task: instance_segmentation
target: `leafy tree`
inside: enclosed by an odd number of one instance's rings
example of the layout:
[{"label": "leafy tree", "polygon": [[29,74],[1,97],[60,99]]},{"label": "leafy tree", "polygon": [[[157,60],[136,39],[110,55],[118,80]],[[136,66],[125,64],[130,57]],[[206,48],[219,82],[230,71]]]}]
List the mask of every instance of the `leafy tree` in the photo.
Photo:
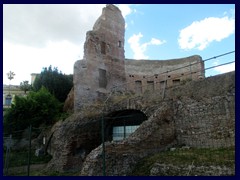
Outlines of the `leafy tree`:
[{"label": "leafy tree", "polygon": [[35,91],[37,91],[43,86],[48,89],[50,93],[52,93],[60,102],[64,102],[66,99],[68,94],[73,86],[73,75],[66,75],[61,72],[58,71],[57,67],[54,67],[52,70],[52,66],[47,67],[43,68],[43,69],[40,75],[37,76],[33,84],[33,87]]},{"label": "leafy tree", "polygon": [[29,81],[24,81],[20,83],[20,89],[24,91],[25,95],[27,91],[31,90],[31,85],[27,82]]},{"label": "leafy tree", "polygon": [[50,125],[54,123],[56,121],[60,114],[61,110],[61,104],[47,89],[43,87],[37,92],[31,92],[25,97],[16,96],[15,99],[15,103],[10,106],[12,107],[8,109],[4,115],[4,131],[8,133],[14,131],[26,129],[30,124],[35,127],[39,127],[41,124]]}]

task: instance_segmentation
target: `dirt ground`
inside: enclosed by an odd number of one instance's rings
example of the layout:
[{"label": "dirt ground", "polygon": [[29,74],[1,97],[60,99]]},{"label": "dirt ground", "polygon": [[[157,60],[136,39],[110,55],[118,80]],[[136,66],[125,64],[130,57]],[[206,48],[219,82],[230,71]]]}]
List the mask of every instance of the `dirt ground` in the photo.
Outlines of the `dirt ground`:
[{"label": "dirt ground", "polygon": [[[26,174],[27,177],[28,173],[28,166],[22,166],[18,167],[13,167],[8,169],[8,171],[7,173],[5,169],[4,172],[5,177],[7,174],[7,176],[22,175]],[[34,164],[30,165],[30,172],[32,171],[36,171],[40,170],[39,171],[43,170],[46,166],[48,164]]]}]

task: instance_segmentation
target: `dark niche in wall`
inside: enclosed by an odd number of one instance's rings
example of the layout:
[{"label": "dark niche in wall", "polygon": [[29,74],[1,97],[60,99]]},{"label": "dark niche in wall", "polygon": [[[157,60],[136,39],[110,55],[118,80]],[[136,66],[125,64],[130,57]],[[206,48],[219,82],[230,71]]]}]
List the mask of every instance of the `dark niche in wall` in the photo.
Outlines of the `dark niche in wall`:
[{"label": "dark niche in wall", "polygon": [[99,69],[99,87],[102,88],[106,88],[107,86],[107,79],[106,70],[102,69]]}]

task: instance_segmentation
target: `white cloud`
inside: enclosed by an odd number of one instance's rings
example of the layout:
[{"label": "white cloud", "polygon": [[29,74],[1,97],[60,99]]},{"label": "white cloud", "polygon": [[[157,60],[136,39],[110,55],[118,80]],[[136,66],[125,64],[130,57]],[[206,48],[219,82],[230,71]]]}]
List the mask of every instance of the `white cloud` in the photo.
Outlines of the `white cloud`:
[{"label": "white cloud", "polygon": [[97,18],[101,15],[102,9],[106,5],[102,4],[33,4],[4,4],[3,7],[3,83],[8,85],[9,81],[6,75],[11,69],[16,75],[10,84],[16,84],[16,85],[25,80],[30,80],[30,73],[40,73],[43,67],[47,67],[51,65],[56,67],[64,73],[68,74],[73,73],[73,66],[75,61],[83,57],[83,46],[86,36],[87,31],[91,30]]},{"label": "white cloud", "polygon": [[[225,73],[233,71],[235,71],[235,62],[233,63],[221,66],[216,67],[213,69],[219,73]],[[216,66],[219,65],[219,62],[217,61],[213,63],[215,67]]]},{"label": "white cloud", "polygon": [[[118,7],[121,11],[122,15],[124,18],[125,20],[126,18],[126,16],[130,15],[132,13],[136,13],[137,12],[136,9],[134,9],[130,8],[131,4],[118,4]],[[125,29],[127,29],[128,25],[125,21]],[[131,21],[131,25],[132,24],[135,22]]]},{"label": "white cloud", "polygon": [[130,48],[131,48],[134,54],[133,58],[136,59],[148,59],[149,57],[144,54],[147,48],[147,46],[152,45],[161,45],[167,42],[164,40],[162,41],[158,39],[154,38],[151,39],[151,41],[141,44],[139,43],[140,39],[144,36],[140,33],[136,34],[138,35],[134,34],[128,39],[128,43],[130,44]]},{"label": "white cloud", "polygon": [[82,4],[3,4],[3,35],[4,40],[11,42],[18,43],[26,45],[38,47],[42,47],[46,45],[47,41],[60,41],[67,40],[76,44],[80,42],[85,40],[85,35],[87,31],[92,29],[94,23],[101,13],[102,9],[105,5],[103,4],[98,5]]},{"label": "white cloud", "polygon": [[166,42],[165,40],[162,41],[155,38],[152,38],[149,44],[156,45],[160,45]]},{"label": "white cloud", "polygon": [[129,7],[132,5],[128,4],[119,4],[118,6],[121,11],[124,18],[127,18],[125,17],[133,12],[133,10]]},{"label": "white cloud", "polygon": [[229,14],[231,14],[229,16],[233,18],[235,18],[235,9],[231,9]]},{"label": "white cloud", "polygon": [[234,34],[235,28],[235,21],[234,17],[230,17],[226,16],[221,18],[213,17],[205,18],[204,20],[198,21],[193,22],[191,25],[181,30],[180,29],[180,33],[178,41],[180,48],[186,50],[195,49],[202,50],[206,48],[211,42],[215,41],[219,42],[233,34]]},{"label": "white cloud", "polygon": [[3,52],[4,50],[3,57],[4,60],[3,65],[3,80],[4,84],[8,84],[9,82],[6,75],[7,72],[12,71],[16,74],[14,78],[11,82],[11,84],[18,85],[25,80],[31,81],[30,73],[40,73],[43,67],[48,67],[51,65],[54,67],[56,67],[64,73],[69,74],[73,74],[73,66],[75,61],[79,59],[83,56],[81,49],[83,48],[83,44],[79,46],[72,43],[68,41],[56,42],[48,41],[46,47],[41,48],[31,47],[7,42],[3,44]]}]

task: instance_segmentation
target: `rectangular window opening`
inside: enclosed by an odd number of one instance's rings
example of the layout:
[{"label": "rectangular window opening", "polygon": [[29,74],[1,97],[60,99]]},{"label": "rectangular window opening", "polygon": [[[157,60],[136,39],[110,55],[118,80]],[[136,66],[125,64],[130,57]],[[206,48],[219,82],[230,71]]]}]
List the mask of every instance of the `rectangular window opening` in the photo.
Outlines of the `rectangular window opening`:
[{"label": "rectangular window opening", "polygon": [[10,106],[12,101],[12,97],[8,95],[5,99],[5,105]]},{"label": "rectangular window opening", "polygon": [[135,87],[136,93],[142,93],[142,81],[135,81]]},{"label": "rectangular window opening", "polygon": [[120,41],[118,41],[118,47],[122,48],[120,47],[122,47],[122,42]]},{"label": "rectangular window opening", "polygon": [[173,85],[179,85],[180,83],[180,79],[177,79],[173,80]]},{"label": "rectangular window opening", "polygon": [[155,90],[154,89],[154,81],[147,81],[147,89],[151,91]]},{"label": "rectangular window opening", "polygon": [[102,69],[99,69],[99,87],[102,88],[106,88],[107,86],[107,81],[106,70]]},{"label": "rectangular window opening", "polygon": [[101,42],[101,52],[102,54],[106,54],[106,43],[105,42]]},{"label": "rectangular window opening", "polygon": [[119,141],[129,137],[130,134],[134,133],[139,126],[140,125],[135,125],[131,126],[114,126],[113,129],[113,133],[112,140],[115,141]]},{"label": "rectangular window opening", "polygon": [[162,89],[166,87],[167,87],[167,81],[160,81],[160,88],[162,88]]}]

